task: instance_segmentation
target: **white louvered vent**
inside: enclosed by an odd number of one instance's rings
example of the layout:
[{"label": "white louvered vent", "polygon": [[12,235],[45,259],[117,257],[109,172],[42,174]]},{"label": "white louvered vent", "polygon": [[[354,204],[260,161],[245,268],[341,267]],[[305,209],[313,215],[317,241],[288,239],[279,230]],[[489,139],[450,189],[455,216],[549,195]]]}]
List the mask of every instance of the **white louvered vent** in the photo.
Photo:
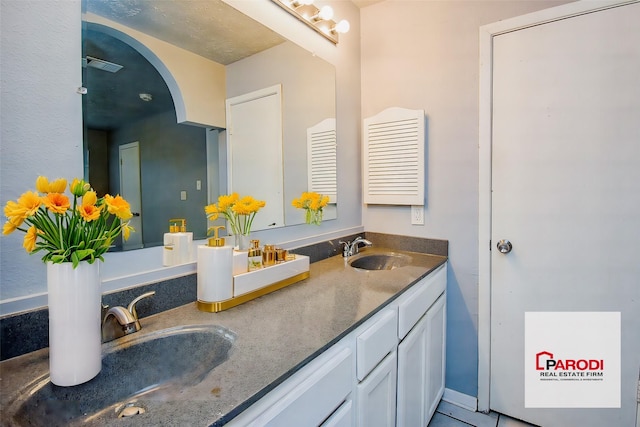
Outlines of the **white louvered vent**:
[{"label": "white louvered vent", "polygon": [[363,158],[364,188],[364,202],[368,204],[412,205],[424,205],[424,150],[425,134],[424,111],[394,107],[385,110],[374,116],[364,120],[364,153]]},{"label": "white louvered vent", "polygon": [[336,122],[335,118],[329,118],[307,129],[308,176],[308,191],[315,192],[320,194],[329,196],[331,203],[337,203],[337,161],[336,138]]}]

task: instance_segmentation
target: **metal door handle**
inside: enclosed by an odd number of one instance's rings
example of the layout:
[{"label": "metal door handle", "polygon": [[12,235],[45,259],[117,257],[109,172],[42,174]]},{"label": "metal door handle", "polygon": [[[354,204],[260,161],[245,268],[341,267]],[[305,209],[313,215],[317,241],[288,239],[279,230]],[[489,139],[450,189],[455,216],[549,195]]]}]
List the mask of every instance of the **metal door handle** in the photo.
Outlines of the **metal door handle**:
[{"label": "metal door handle", "polygon": [[510,241],[503,239],[497,243],[497,249],[498,249],[500,253],[505,254],[510,253],[513,247]]}]

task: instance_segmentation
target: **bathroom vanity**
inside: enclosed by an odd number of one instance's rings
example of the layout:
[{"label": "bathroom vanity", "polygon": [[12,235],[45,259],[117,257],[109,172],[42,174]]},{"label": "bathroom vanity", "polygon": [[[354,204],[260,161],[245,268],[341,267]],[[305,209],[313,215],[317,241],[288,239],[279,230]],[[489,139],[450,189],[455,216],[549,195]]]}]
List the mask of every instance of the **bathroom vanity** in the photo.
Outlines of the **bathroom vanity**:
[{"label": "bathroom vanity", "polygon": [[[108,405],[97,413],[88,413],[70,421],[66,425],[112,425],[128,404],[143,408],[144,413],[116,420],[119,426],[158,426],[167,420],[182,425],[275,426],[343,426],[370,425],[369,419],[386,420],[385,425],[426,425],[444,390],[446,275],[446,257],[372,247],[348,260],[338,255],[311,264],[309,279],[220,313],[203,313],[192,303],[141,319],[142,331],[105,344],[104,354],[111,354],[114,348],[175,327],[195,325],[221,327],[227,332],[224,345],[231,344],[224,357],[193,381],[175,382],[175,386],[157,387]],[[30,393],[47,383],[48,351],[43,349],[0,363],[0,373],[4,390],[10,391],[2,395],[2,425],[26,425],[26,420],[16,420],[13,416]],[[410,256],[409,264],[389,270],[365,270],[352,267],[349,261],[375,253],[390,253]],[[180,345],[194,345],[194,351],[180,349],[183,358],[195,353],[195,341],[183,340]],[[165,369],[163,358],[154,358],[152,363],[159,372]],[[29,425],[49,425],[47,419],[29,419]],[[102,372],[93,381],[101,381]]]}]

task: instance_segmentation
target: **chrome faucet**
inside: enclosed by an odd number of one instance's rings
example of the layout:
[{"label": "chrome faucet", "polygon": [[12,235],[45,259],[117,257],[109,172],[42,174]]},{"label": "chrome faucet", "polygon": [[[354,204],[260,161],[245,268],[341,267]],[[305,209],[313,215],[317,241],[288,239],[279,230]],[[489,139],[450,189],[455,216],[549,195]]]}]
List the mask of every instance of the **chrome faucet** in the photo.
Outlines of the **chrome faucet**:
[{"label": "chrome faucet", "polygon": [[359,247],[361,244],[368,247],[373,245],[372,242],[359,236],[351,242],[347,242],[341,241],[339,243],[344,245],[343,250],[343,257],[347,257],[359,253]]},{"label": "chrome faucet", "polygon": [[103,305],[103,312],[106,312],[103,317],[102,326],[102,341],[107,342],[135,332],[139,331],[142,327],[139,321],[136,309],[136,304],[143,299],[155,295],[155,291],[150,291],[139,296],[132,301],[126,308],[119,306],[110,308]]}]

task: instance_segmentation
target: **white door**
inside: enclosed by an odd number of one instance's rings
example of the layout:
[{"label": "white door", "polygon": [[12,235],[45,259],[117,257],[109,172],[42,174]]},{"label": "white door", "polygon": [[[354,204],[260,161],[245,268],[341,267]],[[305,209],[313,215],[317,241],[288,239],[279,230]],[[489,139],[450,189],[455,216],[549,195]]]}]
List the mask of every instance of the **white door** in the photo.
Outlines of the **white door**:
[{"label": "white door", "polygon": [[[640,364],[640,4],[636,3],[564,19],[498,35],[493,38],[493,98],[491,242],[491,347],[490,408],[544,427],[635,426],[638,371]],[[604,409],[525,408],[524,367],[524,316],[526,312],[621,312],[621,407]],[[511,253],[501,253],[496,246],[500,239],[508,239],[512,245]]]},{"label": "white door", "polygon": [[241,197],[250,196],[266,202],[266,206],[256,214],[251,229],[253,231],[284,226],[284,198],[282,113],[281,106],[281,89],[278,85],[226,100],[227,116],[228,159],[228,182],[230,192],[237,192]]},{"label": "white door", "polygon": [[120,175],[120,195],[129,202],[131,210],[134,216],[130,219],[130,225],[134,228],[135,232],[131,233],[129,239],[123,242],[123,250],[143,248],[142,237],[141,204],[140,156],[139,155],[139,142],[133,142],[128,144],[124,144],[119,147]]}]

